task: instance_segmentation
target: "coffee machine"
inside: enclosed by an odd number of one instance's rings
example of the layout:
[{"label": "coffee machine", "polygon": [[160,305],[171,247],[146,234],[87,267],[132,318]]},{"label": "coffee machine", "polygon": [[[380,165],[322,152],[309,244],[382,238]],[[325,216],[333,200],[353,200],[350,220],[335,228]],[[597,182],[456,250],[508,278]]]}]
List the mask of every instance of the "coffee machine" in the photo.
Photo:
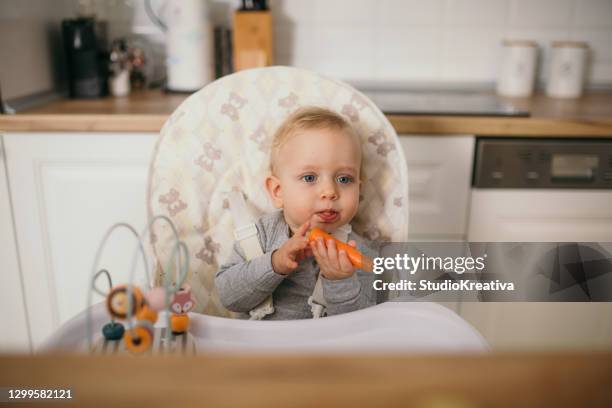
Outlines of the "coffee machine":
[{"label": "coffee machine", "polygon": [[70,96],[74,98],[94,98],[103,96],[107,94],[107,71],[104,54],[100,48],[96,33],[96,23],[93,18],[82,17],[74,19],[62,20],[62,30],[68,76],[69,90]]}]

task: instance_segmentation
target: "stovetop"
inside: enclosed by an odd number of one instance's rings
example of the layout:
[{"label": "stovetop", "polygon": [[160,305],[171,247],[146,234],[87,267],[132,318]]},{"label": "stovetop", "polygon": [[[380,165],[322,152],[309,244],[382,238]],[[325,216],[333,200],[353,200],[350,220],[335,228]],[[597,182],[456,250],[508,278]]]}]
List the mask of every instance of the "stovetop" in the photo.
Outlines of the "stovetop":
[{"label": "stovetop", "polygon": [[515,117],[526,117],[530,115],[529,111],[519,109],[510,103],[502,100],[493,95],[470,92],[451,92],[437,91],[433,92],[419,91],[365,91],[364,93],[373,100],[382,111],[387,114],[419,115],[470,116],[492,116]]}]

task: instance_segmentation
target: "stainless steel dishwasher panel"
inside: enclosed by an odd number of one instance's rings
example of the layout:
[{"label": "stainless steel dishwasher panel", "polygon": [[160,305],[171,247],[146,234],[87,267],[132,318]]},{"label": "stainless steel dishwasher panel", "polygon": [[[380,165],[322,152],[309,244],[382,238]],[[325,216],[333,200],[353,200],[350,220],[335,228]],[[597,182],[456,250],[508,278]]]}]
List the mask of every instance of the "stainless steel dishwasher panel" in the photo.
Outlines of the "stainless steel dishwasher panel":
[{"label": "stainless steel dishwasher panel", "polygon": [[478,138],[477,143],[473,182],[473,187],[501,189],[514,188],[539,189],[612,189],[612,139],[593,140],[558,139]]}]

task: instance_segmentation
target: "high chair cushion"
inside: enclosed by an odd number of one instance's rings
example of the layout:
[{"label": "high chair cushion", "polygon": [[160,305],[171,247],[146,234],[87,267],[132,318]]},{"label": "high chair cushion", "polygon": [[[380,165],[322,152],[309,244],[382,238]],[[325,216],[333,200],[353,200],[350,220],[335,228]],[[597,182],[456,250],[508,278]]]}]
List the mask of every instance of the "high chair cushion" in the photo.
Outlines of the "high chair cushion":
[{"label": "high chair cushion", "polygon": [[[306,70],[288,67],[268,67],[243,71],[222,78],[206,86],[186,99],[164,124],[151,161],[148,194],[149,216],[164,214],[172,219],[189,250],[189,269],[188,280],[196,303],[194,311],[220,316],[232,315],[220,303],[214,285],[214,276],[218,268],[229,255],[234,241],[233,224],[226,193],[232,191],[243,191],[253,217],[274,210],[264,190],[264,180],[269,170],[269,148],[274,131],[290,113],[302,106],[315,105],[334,110],[347,119],[362,139],[364,178],[361,187],[359,212],[352,223],[354,231],[369,239],[403,241],[407,238],[408,216],[408,183],[405,159],[395,131],[381,111],[367,97],[347,84]],[[166,224],[160,223],[152,230],[152,248],[160,266],[156,272],[158,281],[168,273],[174,244],[172,232]]]}]

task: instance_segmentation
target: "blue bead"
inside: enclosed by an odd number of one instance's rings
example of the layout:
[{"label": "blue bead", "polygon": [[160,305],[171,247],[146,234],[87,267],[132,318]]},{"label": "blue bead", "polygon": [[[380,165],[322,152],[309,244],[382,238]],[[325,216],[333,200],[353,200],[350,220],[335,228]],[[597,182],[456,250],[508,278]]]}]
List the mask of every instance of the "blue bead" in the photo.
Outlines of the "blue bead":
[{"label": "blue bead", "polygon": [[125,331],[124,326],[120,323],[114,322],[110,322],[103,327],[102,332],[106,340],[120,340],[123,336]]}]

